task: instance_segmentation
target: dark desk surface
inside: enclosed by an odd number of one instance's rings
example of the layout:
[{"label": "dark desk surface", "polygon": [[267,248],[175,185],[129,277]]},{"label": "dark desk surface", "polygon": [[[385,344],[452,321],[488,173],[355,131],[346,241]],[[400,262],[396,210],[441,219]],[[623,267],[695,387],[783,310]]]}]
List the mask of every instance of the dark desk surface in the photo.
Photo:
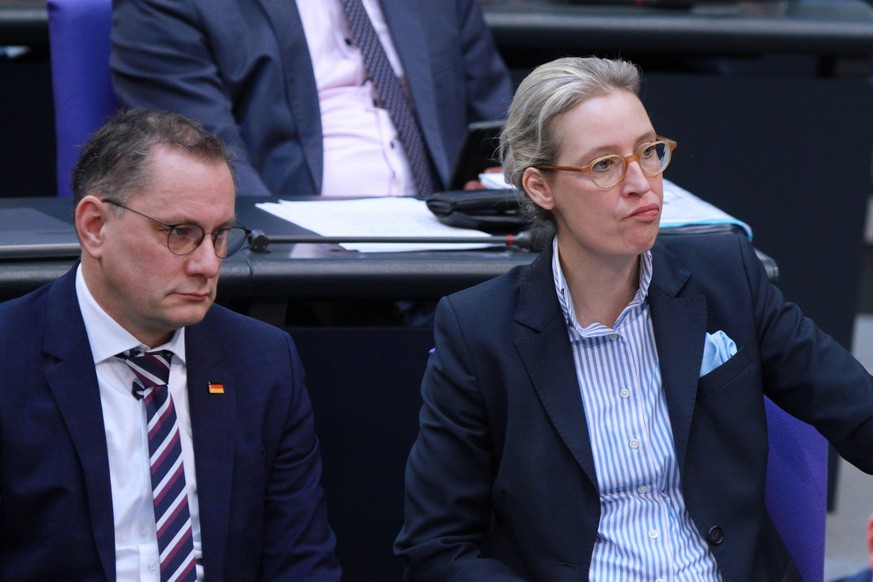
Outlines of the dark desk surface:
[{"label": "dark desk surface", "polygon": [[[590,52],[617,50],[639,52],[675,52],[737,54],[751,52],[788,52],[841,55],[873,54],[873,8],[862,0],[840,0],[749,2],[729,2],[704,5],[689,9],[675,9],[623,6],[596,6],[557,0],[482,0],[486,19],[500,47],[541,49],[545,47],[584,44]],[[46,0],[0,0],[0,45],[48,43]]]},{"label": "dark desk surface", "polygon": [[[286,299],[435,299],[495,277],[516,266],[529,263],[537,254],[525,250],[498,246],[481,250],[437,251],[402,253],[359,253],[328,244],[272,245],[267,253],[257,253],[246,250],[224,261],[219,286],[219,300],[244,300],[281,309]],[[0,198],[0,301],[21,295],[57,278],[69,269],[79,254],[72,223],[71,201],[59,198]],[[255,203],[268,199],[240,198],[236,204],[240,223],[274,236],[301,234],[300,228],[255,207]],[[761,257],[772,279],[778,276],[777,265],[763,253]],[[262,319],[275,320],[282,315],[271,307],[272,314],[262,309]],[[23,224],[21,212],[39,214],[31,224]],[[39,246],[46,238],[58,243],[47,250]],[[31,237],[32,246],[20,245],[23,237]]]},{"label": "dark desk surface", "polygon": [[[453,251],[398,253],[362,253],[346,251],[335,245],[296,244],[271,246],[268,253],[243,252],[223,262],[218,298],[271,300],[292,297],[303,299],[390,298],[419,299],[436,298],[497,276],[515,266],[530,262],[535,255],[528,252],[497,247],[478,251]],[[0,198],[0,225],[4,214],[24,209],[37,210],[47,216],[56,228],[53,232],[45,232],[46,237],[65,238],[67,244],[58,244],[56,253],[34,248],[34,257],[24,257],[30,249],[20,249],[12,253],[8,242],[17,242],[15,232],[0,233],[0,300],[18,296],[58,277],[69,269],[77,255],[69,200],[54,198]],[[259,228],[269,235],[299,234],[299,228],[256,208],[253,204],[267,199],[241,198],[238,202],[239,220],[251,228]]]},{"label": "dark desk surface", "polygon": [[505,0],[498,2],[483,2],[486,20],[500,48],[544,50],[550,48],[583,46],[591,53],[619,50],[626,52],[736,55],[773,52],[844,56],[873,54],[873,7],[860,0],[821,0],[802,2],[772,2],[707,4],[688,9],[618,6],[594,6],[577,3],[572,4],[530,0],[519,2]]},{"label": "dark desk surface", "polygon": [[44,44],[48,42],[47,11],[45,0],[0,0],[0,45],[19,45]]}]

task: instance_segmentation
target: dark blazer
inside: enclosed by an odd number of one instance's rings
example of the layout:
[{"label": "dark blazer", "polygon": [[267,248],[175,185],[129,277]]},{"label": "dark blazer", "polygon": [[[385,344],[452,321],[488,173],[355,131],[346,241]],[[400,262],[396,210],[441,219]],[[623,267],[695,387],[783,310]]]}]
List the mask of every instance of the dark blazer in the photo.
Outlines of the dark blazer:
[{"label": "dark blazer", "polygon": [[[447,582],[461,580],[586,581],[601,513],[594,462],[567,331],[553,285],[550,247],[533,264],[442,300],[435,318],[436,347],[423,379],[419,436],[410,453],[406,474],[406,519],[394,549],[408,561],[407,579]],[[708,543],[726,581],[796,580],[800,578],[765,509],[765,478],[768,450],[763,393],[794,415],[816,426],[850,462],[873,473],[873,379],[846,351],[816,327],[770,283],[750,244],[742,235],[663,236],[653,248],[654,270],[649,299],[662,378],[687,508],[703,539]],[[739,346],[736,356],[700,378],[705,333],[723,330]]]},{"label": "dark blazer", "polygon": [[[200,324],[186,328],[188,390],[199,500],[205,575],[209,581],[276,580],[339,580],[340,574],[320,483],[321,463],[309,399],[303,383],[303,372],[290,337],[282,331],[214,305]],[[115,580],[115,563],[113,513],[106,442],[99,391],[91,352],[74,290],[75,269],[57,281],[16,300],[0,305],[0,580]],[[209,394],[208,383],[223,383],[225,394]]]},{"label": "dark blazer", "polygon": [[[238,157],[236,164],[240,195],[304,196],[320,194],[323,170],[322,133],[315,77],[295,0],[114,0],[111,63],[115,90],[122,105],[172,110],[200,121],[230,146]],[[432,162],[444,187],[447,182],[468,122],[504,118],[512,95],[510,77],[492,42],[477,0],[381,0],[382,9],[403,66],[414,106]]]}]

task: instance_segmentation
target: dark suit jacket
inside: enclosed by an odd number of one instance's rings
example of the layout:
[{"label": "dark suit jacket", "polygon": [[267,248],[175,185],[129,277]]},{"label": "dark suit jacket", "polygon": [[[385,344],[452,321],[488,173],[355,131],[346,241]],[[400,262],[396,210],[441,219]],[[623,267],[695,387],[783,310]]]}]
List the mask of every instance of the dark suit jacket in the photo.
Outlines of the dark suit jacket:
[{"label": "dark suit jacket", "polygon": [[[333,555],[335,539],[328,525],[320,480],[321,464],[309,399],[303,383],[303,372],[290,336],[279,330],[214,305],[202,322],[186,329],[188,390],[199,500],[205,575],[209,581],[274,580],[339,580],[339,567]],[[0,305],[0,580],[115,580],[113,513],[106,442],[99,391],[91,352],[75,295],[74,270],[57,281],[19,299]],[[209,394],[209,382],[224,384],[224,394]]]},{"label": "dark suit jacket", "polygon": [[[239,159],[235,165],[241,195],[303,196],[320,194],[323,169],[322,133],[315,77],[295,0],[114,0],[111,65],[116,93],[123,105],[172,110],[203,122],[206,128],[230,145]],[[468,122],[504,118],[513,92],[508,74],[493,45],[476,0],[381,0],[382,9],[403,65],[414,106],[432,162],[444,187],[447,182]]]},{"label": "dark suit jacket", "polygon": [[[421,432],[410,454],[406,475],[406,519],[395,548],[407,561],[409,580],[533,580],[552,582],[587,580],[600,512],[594,462],[568,335],[553,285],[550,248],[530,266],[518,268],[504,276],[444,299],[438,307],[435,326],[436,346],[422,384]],[[797,580],[798,574],[765,509],[765,478],[768,449],[763,394],[797,417],[816,426],[846,458],[868,472],[873,471],[873,381],[860,364],[783,298],[769,281],[749,242],[741,236],[662,237],[653,249],[654,271],[649,293],[651,314],[684,495],[690,516],[711,549],[726,581]],[[739,347],[737,355],[700,378],[705,333],[723,330]]]}]

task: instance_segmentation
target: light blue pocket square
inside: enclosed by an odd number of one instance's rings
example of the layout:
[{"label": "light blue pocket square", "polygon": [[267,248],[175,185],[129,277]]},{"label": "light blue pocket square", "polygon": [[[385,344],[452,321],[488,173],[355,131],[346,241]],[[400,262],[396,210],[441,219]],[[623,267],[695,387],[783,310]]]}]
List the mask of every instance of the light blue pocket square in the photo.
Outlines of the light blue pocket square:
[{"label": "light blue pocket square", "polygon": [[735,342],[722,331],[720,330],[711,334],[707,332],[705,338],[704,351],[700,374],[701,378],[717,367],[723,364],[730,358],[737,353],[737,348]]}]

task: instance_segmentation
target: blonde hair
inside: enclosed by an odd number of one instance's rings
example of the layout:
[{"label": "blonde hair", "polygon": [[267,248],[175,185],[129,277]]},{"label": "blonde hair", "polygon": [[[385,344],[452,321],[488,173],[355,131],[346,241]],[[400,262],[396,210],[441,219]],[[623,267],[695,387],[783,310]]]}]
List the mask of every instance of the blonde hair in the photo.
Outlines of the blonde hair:
[{"label": "blonde hair", "polygon": [[616,89],[627,90],[638,96],[640,83],[640,73],[636,66],[626,61],[589,57],[567,57],[546,63],[533,70],[519,85],[509,109],[508,118],[500,137],[499,154],[506,181],[519,190],[523,210],[537,222],[553,222],[552,214],[533,203],[523,188],[522,177],[527,168],[539,165],[554,165],[561,145],[556,138],[553,123],[554,118],[591,98],[605,95]]}]

